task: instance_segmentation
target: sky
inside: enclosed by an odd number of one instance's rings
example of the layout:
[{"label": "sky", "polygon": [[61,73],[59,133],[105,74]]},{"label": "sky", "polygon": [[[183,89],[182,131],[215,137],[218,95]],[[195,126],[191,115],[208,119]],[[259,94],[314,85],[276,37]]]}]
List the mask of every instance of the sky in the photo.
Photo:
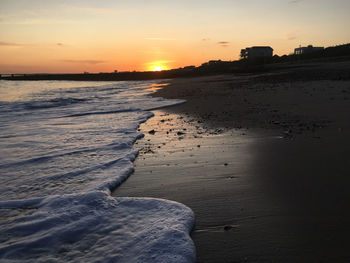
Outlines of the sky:
[{"label": "sky", "polygon": [[0,73],[77,73],[86,72],[141,71],[176,68],[192,65],[197,66],[209,60],[237,60],[242,48],[259,45],[268,45],[274,49],[274,54],[282,55],[291,53],[298,45],[331,46],[350,42],[350,0],[163,0],[9,0],[0,0]]}]

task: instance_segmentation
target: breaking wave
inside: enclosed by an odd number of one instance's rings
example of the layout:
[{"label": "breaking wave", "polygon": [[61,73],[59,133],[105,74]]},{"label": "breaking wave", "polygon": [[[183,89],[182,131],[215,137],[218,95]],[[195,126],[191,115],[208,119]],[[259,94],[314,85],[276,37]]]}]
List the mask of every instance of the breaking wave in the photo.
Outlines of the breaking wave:
[{"label": "breaking wave", "polygon": [[[194,223],[194,213],[184,205],[170,201],[146,198],[115,198],[110,195],[111,191],[122,183],[133,171],[133,162],[138,153],[133,147],[133,143],[144,135],[136,132],[138,125],[153,116],[147,110],[181,103],[184,101],[150,98],[147,87],[155,82],[84,83],[78,82],[12,82],[0,81],[1,106],[0,119],[0,142],[2,149],[0,156],[0,168],[2,172],[0,178],[0,260],[4,262],[195,262],[195,248],[189,235]],[[15,86],[17,95],[12,92]]]}]

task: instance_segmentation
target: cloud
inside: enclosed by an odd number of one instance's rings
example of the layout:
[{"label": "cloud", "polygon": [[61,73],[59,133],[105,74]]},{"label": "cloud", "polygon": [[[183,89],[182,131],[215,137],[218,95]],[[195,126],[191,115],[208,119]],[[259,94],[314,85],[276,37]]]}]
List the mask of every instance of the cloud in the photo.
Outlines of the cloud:
[{"label": "cloud", "polygon": [[289,32],[285,34],[285,39],[290,41],[295,40],[298,38],[298,32],[294,31],[290,32]]},{"label": "cloud", "polygon": [[9,42],[6,42],[0,41],[0,46],[24,46],[21,44]]},{"label": "cloud", "polygon": [[57,47],[66,47],[67,45],[60,42],[56,43],[18,43],[12,42],[0,41],[0,46],[7,47],[36,47],[43,48],[56,46]]},{"label": "cloud", "polygon": [[294,40],[298,38],[295,36],[287,36],[287,40]]},{"label": "cloud", "polygon": [[293,0],[289,1],[289,4],[297,4],[303,1],[304,0]]},{"label": "cloud", "polygon": [[201,40],[205,42],[206,41],[210,41],[210,38],[204,38]]},{"label": "cloud", "polygon": [[66,59],[68,60],[61,60],[62,62],[69,63],[87,64],[91,64],[93,65],[105,63],[108,61],[98,60],[72,60]]},{"label": "cloud", "polygon": [[223,47],[225,47],[229,46],[230,42],[226,41],[221,41],[216,43]]}]

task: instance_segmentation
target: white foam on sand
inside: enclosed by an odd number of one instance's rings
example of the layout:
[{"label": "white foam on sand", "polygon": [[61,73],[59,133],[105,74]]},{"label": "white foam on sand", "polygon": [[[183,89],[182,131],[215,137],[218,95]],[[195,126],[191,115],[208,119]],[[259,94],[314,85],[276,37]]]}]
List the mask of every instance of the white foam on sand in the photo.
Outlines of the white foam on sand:
[{"label": "white foam on sand", "polygon": [[[144,198],[112,198],[108,192],[97,191],[88,193],[74,195],[54,196],[35,201],[29,206],[26,200],[26,208],[35,212],[25,217],[15,217],[8,223],[8,227],[1,229],[1,234],[0,256],[4,262],[151,262],[195,262],[194,245],[189,235],[194,223],[194,216],[192,211],[184,205],[172,201]],[[2,212],[12,204],[3,203],[0,204]],[[17,202],[17,208],[20,209],[22,204]]]},{"label": "white foam on sand", "polygon": [[[194,224],[194,214],[188,207],[172,201],[146,198],[116,198],[111,196],[111,190],[121,184],[133,171],[133,161],[138,153],[133,147],[133,142],[143,136],[135,131],[138,125],[152,116],[148,109],[172,105],[184,102],[147,98],[148,91],[134,87],[134,83],[124,83],[115,86],[109,84],[91,88],[59,89],[60,95],[69,97],[72,92],[83,99],[61,104],[61,100],[45,100],[55,104],[55,109],[42,114],[32,107],[23,107],[23,113],[12,113],[11,108],[24,104],[17,101],[3,104],[8,120],[1,120],[7,125],[1,132],[0,141],[3,142],[5,152],[1,156],[0,167],[4,173],[0,178],[0,258],[2,262],[195,262],[195,248],[189,234]],[[57,96],[56,90],[52,89],[39,97],[42,102],[44,96]],[[31,152],[22,151],[21,156],[17,156],[15,151],[34,148]],[[21,127],[21,131],[16,127],[17,123],[29,125]],[[119,120],[117,127],[107,125]],[[11,129],[20,132],[11,135]],[[35,145],[43,146],[36,150]],[[61,142],[59,135],[64,134]],[[126,88],[117,86],[123,84]]]}]

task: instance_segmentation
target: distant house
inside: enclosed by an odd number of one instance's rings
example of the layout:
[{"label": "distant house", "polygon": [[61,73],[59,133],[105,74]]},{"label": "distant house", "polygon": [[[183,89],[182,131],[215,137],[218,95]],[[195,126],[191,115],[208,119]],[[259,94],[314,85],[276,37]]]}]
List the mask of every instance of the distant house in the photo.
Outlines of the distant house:
[{"label": "distant house", "polygon": [[187,66],[182,69],[184,70],[192,70],[196,68],[195,66]]},{"label": "distant house", "polygon": [[294,53],[296,55],[308,54],[316,51],[320,51],[324,50],[324,47],[314,47],[311,45],[306,46],[308,47],[303,47],[295,48]]},{"label": "distant house", "polygon": [[211,60],[208,62],[206,62],[201,65],[202,66],[210,66],[222,63],[222,61],[220,60]]},{"label": "distant house", "polygon": [[273,55],[273,49],[269,46],[254,46],[252,47],[251,47],[244,49],[241,50],[241,55],[240,53],[241,58],[246,59],[266,58],[272,57]]}]

